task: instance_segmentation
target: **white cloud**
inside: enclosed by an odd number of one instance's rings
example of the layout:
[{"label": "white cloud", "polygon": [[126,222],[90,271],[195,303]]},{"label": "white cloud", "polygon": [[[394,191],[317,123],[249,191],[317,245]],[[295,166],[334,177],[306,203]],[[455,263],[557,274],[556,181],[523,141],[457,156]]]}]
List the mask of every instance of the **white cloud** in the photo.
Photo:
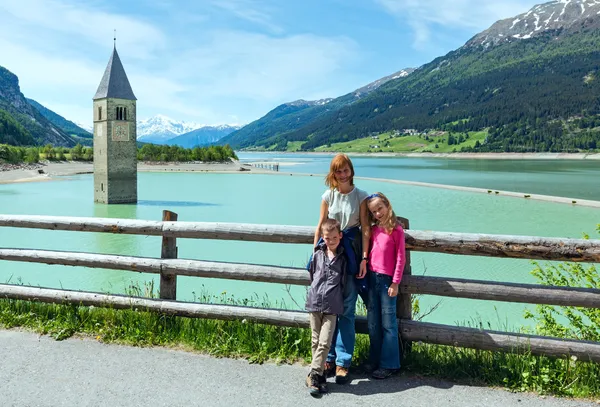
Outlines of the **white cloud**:
[{"label": "white cloud", "polygon": [[113,35],[113,29],[117,29],[117,36],[119,47],[127,49],[130,56],[138,58],[150,58],[154,50],[164,47],[165,39],[161,31],[149,24],[137,19],[80,4],[70,4],[64,1],[52,0],[1,0],[0,5],[0,26],[10,27],[25,30],[30,29],[38,41],[45,40],[46,35],[56,36],[61,35],[71,39],[71,43],[87,41],[97,45],[110,45]]},{"label": "white cloud", "polygon": [[[180,119],[205,123],[248,122],[264,114],[278,104],[300,98],[327,97],[339,95],[354,83],[347,67],[360,57],[358,43],[344,36],[330,37],[309,34],[285,35],[281,33],[268,35],[239,30],[221,30],[196,24],[182,27],[162,23],[160,10],[154,14],[155,21],[144,13],[137,19],[102,9],[95,9],[100,3],[81,3],[53,0],[3,0],[0,4],[0,64],[19,76],[22,92],[72,121],[91,125],[91,102],[112,51],[112,26],[117,28],[117,47],[134,92],[138,99],[138,119],[161,113]],[[246,20],[267,27],[273,22],[267,11],[254,13],[242,8]],[[256,5],[246,0],[227,0],[227,4]],[[189,12],[196,19],[204,19],[204,14]],[[230,17],[232,11],[219,11]]]},{"label": "white cloud", "polygon": [[281,27],[274,23],[270,13],[267,7],[258,3],[256,0],[211,0],[211,6],[225,10],[237,17],[268,29],[270,31],[276,33],[281,33],[284,31]]},{"label": "white cloud", "polygon": [[[344,70],[344,64],[354,58],[358,53],[358,46],[351,40],[345,37],[329,38],[309,34],[275,38],[260,34],[232,31],[219,31],[212,34],[209,42],[200,48],[186,52],[181,58],[195,68],[193,73],[202,92],[214,96],[237,96],[250,99],[272,101],[305,93],[308,89],[316,87],[327,87],[327,81],[337,74]],[[178,72],[177,76],[188,75],[193,72]],[[182,68],[178,65],[172,68],[176,71]]]},{"label": "white cloud", "polygon": [[401,19],[412,27],[415,35],[414,44],[415,48],[422,48],[428,41],[432,30],[437,26],[449,28],[461,28],[482,31],[500,19],[508,18],[526,11],[534,5],[538,4],[541,0],[506,0],[500,1],[476,0],[373,0],[391,14]]}]

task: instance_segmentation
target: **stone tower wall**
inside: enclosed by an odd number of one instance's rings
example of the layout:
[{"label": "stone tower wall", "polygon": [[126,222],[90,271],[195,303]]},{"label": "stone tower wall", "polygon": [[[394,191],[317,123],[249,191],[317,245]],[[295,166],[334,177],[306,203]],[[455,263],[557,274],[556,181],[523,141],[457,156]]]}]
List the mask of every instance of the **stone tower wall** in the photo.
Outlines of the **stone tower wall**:
[{"label": "stone tower wall", "polygon": [[[137,163],[136,120],[136,101],[123,99],[107,98],[94,101],[94,201],[102,203],[137,203]],[[117,120],[117,106],[126,108],[126,119]],[[101,107],[101,117],[99,109]]]}]

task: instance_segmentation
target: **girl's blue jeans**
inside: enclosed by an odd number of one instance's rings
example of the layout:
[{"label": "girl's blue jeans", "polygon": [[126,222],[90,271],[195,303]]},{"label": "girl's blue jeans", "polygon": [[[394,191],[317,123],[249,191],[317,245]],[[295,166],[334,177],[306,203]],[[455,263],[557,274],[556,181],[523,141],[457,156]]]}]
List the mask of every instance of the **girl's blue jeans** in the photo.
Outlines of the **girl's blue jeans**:
[{"label": "girl's blue jeans", "polygon": [[369,295],[367,307],[367,315],[370,343],[369,362],[374,366],[386,369],[400,369],[400,354],[398,328],[398,324],[396,314],[396,297],[389,297],[388,290],[392,282],[392,277],[384,274],[369,271],[368,275],[369,281]]}]

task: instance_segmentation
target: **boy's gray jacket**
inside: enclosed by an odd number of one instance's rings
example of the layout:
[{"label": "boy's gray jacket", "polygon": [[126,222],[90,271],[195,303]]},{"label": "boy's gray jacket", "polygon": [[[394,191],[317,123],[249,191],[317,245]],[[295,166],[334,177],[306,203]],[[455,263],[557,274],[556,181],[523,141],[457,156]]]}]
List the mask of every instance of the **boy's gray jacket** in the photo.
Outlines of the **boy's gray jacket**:
[{"label": "boy's gray jacket", "polygon": [[342,245],[339,245],[336,256],[331,260],[327,257],[327,248],[324,243],[316,247],[309,266],[309,270],[311,282],[306,301],[306,310],[310,312],[319,312],[338,315],[343,313],[343,287],[347,264],[347,260]]}]

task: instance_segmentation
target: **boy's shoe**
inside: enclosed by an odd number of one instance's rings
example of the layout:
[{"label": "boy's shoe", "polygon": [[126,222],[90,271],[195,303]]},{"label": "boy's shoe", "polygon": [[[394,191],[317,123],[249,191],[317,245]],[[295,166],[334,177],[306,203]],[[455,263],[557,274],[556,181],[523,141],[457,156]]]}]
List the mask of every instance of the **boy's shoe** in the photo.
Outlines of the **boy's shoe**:
[{"label": "boy's shoe", "polygon": [[334,377],[335,376],[336,368],[335,362],[326,361],[324,368],[323,376],[326,378]]},{"label": "boy's shoe", "polygon": [[309,390],[310,395],[314,397],[320,397],[321,395],[319,384],[319,375],[313,370],[311,370],[306,379],[305,383]]},{"label": "boy's shoe", "polygon": [[336,366],[336,369],[335,380],[337,384],[347,384],[350,378],[349,375],[349,369],[341,366]]},{"label": "boy's shoe", "polygon": [[398,369],[391,369],[379,368],[372,373],[372,377],[376,379],[385,379],[389,377],[398,372]]},{"label": "boy's shoe", "polygon": [[324,374],[318,376],[319,389],[320,393],[325,394],[329,392],[327,384],[325,375]]}]

